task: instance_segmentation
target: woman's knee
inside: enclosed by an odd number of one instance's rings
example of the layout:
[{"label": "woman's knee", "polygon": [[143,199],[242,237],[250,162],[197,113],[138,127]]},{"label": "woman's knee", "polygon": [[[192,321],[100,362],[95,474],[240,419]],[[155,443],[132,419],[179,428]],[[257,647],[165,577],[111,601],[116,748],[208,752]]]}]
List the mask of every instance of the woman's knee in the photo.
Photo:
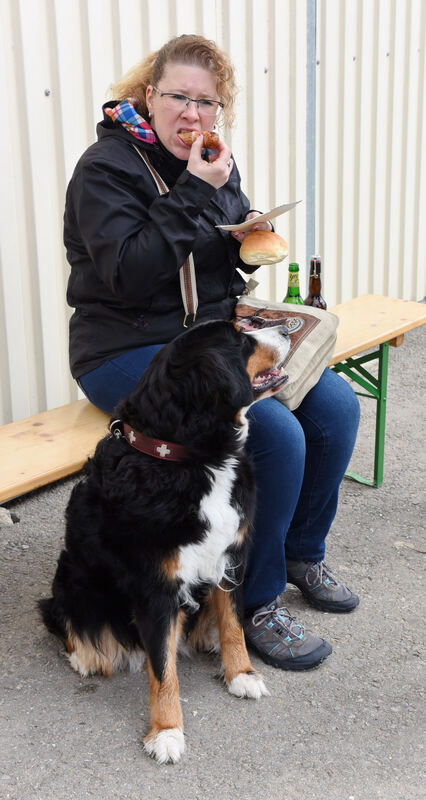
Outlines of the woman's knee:
[{"label": "woman's knee", "polygon": [[344,472],[353,452],[357,435],[360,413],[358,400],[350,385],[336,374],[327,369],[319,383],[307,396],[296,413],[304,430],[309,454],[308,458],[312,461],[314,456],[321,455],[322,462],[330,472],[330,480],[332,471],[340,477]]},{"label": "woman's knee", "polygon": [[358,429],[360,417],[360,404],[357,396],[349,383],[337,374],[331,371],[332,377],[332,410],[334,427],[339,436],[346,436],[347,438],[355,440]]},{"label": "woman's knee", "polygon": [[256,463],[273,462],[277,469],[288,468],[303,470],[306,452],[306,443],[303,429],[296,417],[276,399],[269,398],[254,404],[248,413],[249,425],[249,434],[247,442],[247,449],[252,455]]},{"label": "woman's knee", "polygon": [[326,369],[315,387],[309,392],[296,413],[305,429],[307,421],[312,423],[319,430],[326,431],[328,436],[355,438],[359,423],[360,413],[359,400],[348,382],[330,369]]}]

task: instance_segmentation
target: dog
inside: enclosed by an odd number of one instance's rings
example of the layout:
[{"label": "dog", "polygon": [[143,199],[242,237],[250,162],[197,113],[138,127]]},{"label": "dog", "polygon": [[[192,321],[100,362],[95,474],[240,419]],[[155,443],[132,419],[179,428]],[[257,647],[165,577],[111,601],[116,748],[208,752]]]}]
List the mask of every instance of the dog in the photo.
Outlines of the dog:
[{"label": "dog", "polygon": [[45,627],[63,641],[71,666],[82,676],[98,673],[108,676],[120,668],[140,669],[145,657],[149,678],[150,727],[144,739],[144,749],[160,763],[177,762],[185,749],[176,662],[178,642],[186,640],[196,649],[209,650],[215,647],[215,628],[218,634],[224,682],[232,695],[257,699],[269,693],[261,676],[250,664],[241,623],[243,613],[241,591],[255,501],[255,486],[251,463],[243,448],[248,432],[247,410],[256,401],[274,394],[287,378],[281,366],[289,349],[288,336],[283,328],[242,330],[236,323],[214,320],[196,325],[159,350],[132,393],[117,408],[110,426],[111,433],[98,443],[93,458],[87,461],[83,478],[74,486],[66,511],[65,547],[60,555],[50,597],[38,601]]}]

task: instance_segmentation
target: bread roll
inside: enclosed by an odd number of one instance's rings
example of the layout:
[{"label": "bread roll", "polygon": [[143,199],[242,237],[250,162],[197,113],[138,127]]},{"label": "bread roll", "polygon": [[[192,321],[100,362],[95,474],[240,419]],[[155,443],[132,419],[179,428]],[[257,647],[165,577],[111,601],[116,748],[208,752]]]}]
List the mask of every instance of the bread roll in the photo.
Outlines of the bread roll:
[{"label": "bread roll", "polygon": [[240,248],[240,257],[243,262],[249,265],[264,265],[276,263],[282,261],[288,254],[288,246],[286,241],[280,236],[272,231],[262,230],[255,230],[248,233],[245,237]]},{"label": "bread roll", "polygon": [[203,147],[210,149],[217,149],[219,138],[217,133],[210,131],[183,131],[178,134],[180,139],[187,145],[190,147],[200,133],[203,137]]}]

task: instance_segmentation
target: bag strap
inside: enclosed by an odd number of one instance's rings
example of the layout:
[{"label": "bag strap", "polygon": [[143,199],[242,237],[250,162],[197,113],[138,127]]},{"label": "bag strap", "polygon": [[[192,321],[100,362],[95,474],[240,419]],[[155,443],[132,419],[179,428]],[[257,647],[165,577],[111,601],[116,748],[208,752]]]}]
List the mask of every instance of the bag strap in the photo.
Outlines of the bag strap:
[{"label": "bag strap", "polygon": [[[179,271],[180,287],[185,313],[183,324],[184,327],[188,327],[187,321],[189,316],[192,316],[192,322],[195,322],[198,305],[198,297],[196,283],[195,267],[192,253],[190,253]],[[151,164],[149,159],[146,153],[133,144],[133,146],[144,162],[153,178],[160,195],[164,194],[169,191],[165,182]]]}]

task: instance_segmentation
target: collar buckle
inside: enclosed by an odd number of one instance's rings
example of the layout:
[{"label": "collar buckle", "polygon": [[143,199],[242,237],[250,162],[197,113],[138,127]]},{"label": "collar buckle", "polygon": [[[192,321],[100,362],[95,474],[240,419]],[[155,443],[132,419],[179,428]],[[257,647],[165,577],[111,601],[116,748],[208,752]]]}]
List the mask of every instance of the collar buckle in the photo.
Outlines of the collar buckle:
[{"label": "collar buckle", "polygon": [[111,433],[112,436],[117,439],[122,438],[124,434],[123,433],[123,424],[121,420],[117,419],[112,421],[109,425],[109,429]]}]

